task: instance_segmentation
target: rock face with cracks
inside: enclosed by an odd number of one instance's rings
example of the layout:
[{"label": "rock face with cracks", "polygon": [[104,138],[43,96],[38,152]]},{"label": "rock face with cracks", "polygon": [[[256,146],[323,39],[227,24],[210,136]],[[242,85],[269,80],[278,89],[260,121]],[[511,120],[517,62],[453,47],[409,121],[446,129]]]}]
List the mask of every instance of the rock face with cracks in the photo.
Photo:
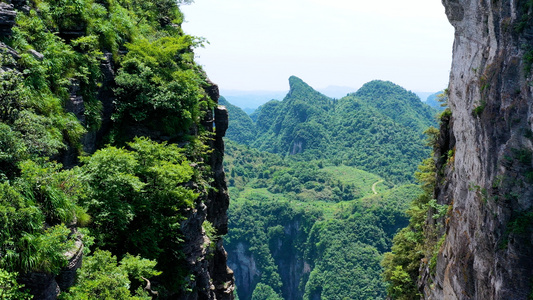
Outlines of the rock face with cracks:
[{"label": "rock face with cracks", "polygon": [[533,2],[528,0],[443,0],[447,17],[455,29],[455,39],[453,49],[453,60],[448,91],[448,103],[453,115],[442,127],[436,156],[449,153],[448,162],[438,166],[437,185],[434,196],[439,203],[450,207],[443,221],[444,242],[438,251],[436,267],[432,270],[426,265],[422,264],[419,288],[425,299],[528,299],[532,296],[533,262],[532,228],[533,218],[533,136],[532,132],[533,108],[531,64],[533,60]]}]

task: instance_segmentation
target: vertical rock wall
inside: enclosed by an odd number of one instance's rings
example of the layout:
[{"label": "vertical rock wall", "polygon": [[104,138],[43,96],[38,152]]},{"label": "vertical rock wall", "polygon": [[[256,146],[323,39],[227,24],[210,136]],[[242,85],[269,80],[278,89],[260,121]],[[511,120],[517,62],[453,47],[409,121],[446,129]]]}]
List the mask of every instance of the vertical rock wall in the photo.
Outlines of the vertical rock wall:
[{"label": "vertical rock wall", "polygon": [[[184,253],[187,258],[188,268],[194,276],[194,282],[190,284],[193,288],[190,294],[178,296],[178,299],[189,300],[233,300],[234,282],[233,272],[227,265],[227,254],[223,246],[223,241],[221,236],[227,234],[227,210],[229,206],[229,199],[223,166],[224,146],[223,138],[228,125],[228,112],[223,106],[218,106],[213,113],[209,112],[206,117],[203,125],[210,130],[214,130],[214,138],[209,145],[213,151],[209,162],[214,176],[213,189],[209,194],[207,198],[199,202],[186,221],[182,223],[182,231],[185,237]],[[211,222],[216,230],[216,234],[220,236],[215,242],[210,240],[202,229],[202,225],[205,220]],[[212,100],[218,101],[219,95],[218,88],[214,83],[204,88]],[[214,242],[214,250],[207,245]]]},{"label": "vertical rock wall", "polygon": [[533,273],[533,238],[531,226],[533,220],[532,109],[531,66],[533,50],[533,0],[442,0],[449,20],[455,29],[455,38],[449,88],[449,104],[453,115],[441,132],[439,156],[449,152],[448,162],[440,167],[435,196],[440,204],[450,205],[451,209],[443,222],[445,239],[438,252],[436,269],[431,271],[423,265],[420,289],[426,299],[526,299],[530,298]]}]

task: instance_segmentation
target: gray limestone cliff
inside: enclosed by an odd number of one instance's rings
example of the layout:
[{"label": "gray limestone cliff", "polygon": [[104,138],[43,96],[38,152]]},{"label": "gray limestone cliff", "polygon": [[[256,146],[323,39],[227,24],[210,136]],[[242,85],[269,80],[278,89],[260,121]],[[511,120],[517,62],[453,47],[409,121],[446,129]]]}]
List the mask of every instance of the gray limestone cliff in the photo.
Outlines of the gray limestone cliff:
[{"label": "gray limestone cliff", "polygon": [[[302,299],[304,295],[303,289],[311,271],[309,263],[305,261],[297,243],[298,237],[304,234],[304,230],[301,219],[293,219],[283,224],[283,234],[270,241],[270,248],[273,261],[277,268],[282,283],[281,292],[285,300],[293,300]],[[244,240],[238,240],[228,244],[228,265],[235,273],[235,282],[238,288],[240,299],[245,300],[251,299],[255,288],[266,271],[261,266],[260,260],[264,258],[250,250],[254,245]]]},{"label": "gray limestone cliff", "polygon": [[455,40],[453,48],[453,60],[448,91],[448,100],[453,115],[443,123],[438,144],[437,157],[448,155],[447,162],[438,164],[437,186],[434,194],[439,203],[450,207],[448,214],[442,219],[444,240],[437,254],[436,268],[431,271],[429,266],[422,264],[419,288],[425,299],[531,299],[533,274],[533,165],[532,161],[533,145],[533,109],[531,64],[533,60],[533,0],[443,0],[448,19],[455,28]]},{"label": "gray limestone cliff", "polygon": [[[215,137],[209,145],[213,150],[209,162],[214,176],[213,189],[206,198],[199,202],[196,208],[190,211],[186,221],[182,223],[182,231],[185,237],[184,252],[188,266],[195,278],[195,282],[191,283],[192,291],[188,294],[176,296],[181,300],[230,300],[234,298],[233,294],[235,287],[233,272],[227,265],[227,253],[224,249],[222,235],[227,234],[228,227],[227,211],[229,204],[229,199],[223,166],[224,146],[223,138],[228,124],[228,112],[223,106],[218,106],[213,113],[209,112],[203,125],[212,130],[215,124]],[[211,241],[201,226],[205,220],[211,222],[219,236],[215,241]],[[213,100],[217,101],[219,96],[218,86],[211,84],[205,88],[208,94]],[[209,247],[212,243],[215,247]]]}]

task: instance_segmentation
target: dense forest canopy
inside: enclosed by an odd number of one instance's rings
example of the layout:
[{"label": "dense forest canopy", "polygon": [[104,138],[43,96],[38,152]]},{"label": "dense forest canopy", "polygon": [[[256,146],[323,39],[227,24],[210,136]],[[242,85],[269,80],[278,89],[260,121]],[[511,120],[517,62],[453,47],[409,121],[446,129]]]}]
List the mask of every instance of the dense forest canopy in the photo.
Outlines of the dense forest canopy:
[{"label": "dense forest canopy", "polygon": [[[143,289],[146,280],[151,280],[160,297],[167,298],[193,291],[194,280],[185,263],[181,226],[190,210],[204,201],[213,188],[209,160],[212,129],[201,124],[217,101],[208,95],[210,84],[202,70],[193,60],[193,49],[201,45],[203,40],[183,33],[180,26],[183,16],[175,2],[166,0],[142,1],[45,0],[15,3],[16,15],[11,32],[2,36],[0,59],[0,250],[0,297],[23,299],[30,297],[28,291],[39,297],[32,274],[46,274],[51,278],[59,278],[65,268],[83,252],[85,259],[72,288],[62,287],[61,299],[150,299],[149,290]],[[213,232],[213,226],[206,220],[204,226]]]},{"label": "dense forest canopy", "polygon": [[[218,91],[194,60],[193,50],[205,41],[182,32],[183,17],[175,1],[79,0],[44,0],[14,3],[12,9],[18,11],[9,32],[2,34],[0,48],[0,223],[0,297],[19,299],[40,297],[35,276],[57,283],[61,299],[151,299],[155,290],[161,299],[171,299],[194,293],[207,295],[217,288],[231,298],[232,279],[214,282],[217,278],[199,277],[196,268],[219,273],[212,262],[225,255],[220,235],[225,233],[225,208],[213,208],[213,195],[226,193],[223,170],[211,168],[222,160],[222,137],[226,120],[216,120]],[[394,281],[396,274],[389,271],[402,253],[391,247],[394,233],[409,222],[405,211],[410,200],[422,193],[413,176],[417,164],[431,153],[422,131],[435,124],[435,110],[422,103],[414,94],[390,82],[372,81],[342,99],[329,99],[295,76],[289,78],[290,90],[282,101],[273,100],[263,105],[250,116],[221,98],[230,114],[225,170],[233,202],[229,215],[228,250],[242,299],[303,299],[330,298],[385,299],[388,285],[380,279],[384,256],[387,280]],[[64,281],[65,274],[81,265],[81,256],[84,260],[75,277]],[[224,260],[221,269],[231,277]],[[424,209],[432,202],[419,200]]]},{"label": "dense forest canopy", "polygon": [[340,99],[331,99],[315,91],[299,78],[290,77],[291,90],[282,101],[272,100],[262,106],[250,116],[235,106],[222,99],[231,116],[227,137],[225,166],[232,202],[229,212],[229,232],[226,238],[230,266],[235,272],[238,296],[243,299],[386,299],[388,286],[382,279],[381,260],[390,249],[395,232],[408,224],[407,210],[409,203],[423,192],[411,177],[416,167],[430,152],[423,132],[435,123],[436,111],[421,102],[417,96],[390,82],[374,81],[365,85],[357,92]]},{"label": "dense forest canopy", "polygon": [[429,149],[424,142],[423,131],[429,127],[437,124],[435,118],[437,111],[426,105],[414,94],[391,82],[373,81],[366,84],[358,91],[340,99],[331,99],[319,93],[299,78],[293,76],[289,79],[290,91],[282,101],[273,100],[261,106],[250,117],[233,105],[229,105],[231,127],[228,131],[228,138],[260,150],[292,157],[301,160],[325,159],[334,163],[354,166],[379,175],[395,183],[415,182],[413,175],[419,162],[429,155]]}]

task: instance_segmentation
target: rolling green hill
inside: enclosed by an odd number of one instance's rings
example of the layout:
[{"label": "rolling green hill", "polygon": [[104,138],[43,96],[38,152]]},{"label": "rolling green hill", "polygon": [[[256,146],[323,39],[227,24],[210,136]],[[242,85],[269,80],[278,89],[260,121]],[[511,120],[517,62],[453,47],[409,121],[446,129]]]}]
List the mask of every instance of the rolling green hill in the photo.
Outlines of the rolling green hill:
[{"label": "rolling green hill", "polygon": [[430,106],[440,111],[442,111],[446,108],[441,105],[444,103],[441,103],[440,97],[444,97],[445,94],[444,91],[440,91],[440,92],[435,93],[427,97],[426,103]]},{"label": "rolling green hill", "polygon": [[231,122],[231,125],[226,132],[226,138],[230,139],[236,142],[243,144],[249,144],[255,137],[256,132],[254,123],[250,117],[242,110],[238,107],[231,104],[225,98],[221,96],[217,104],[225,106],[229,114],[229,122]]},{"label": "rolling green hill", "polygon": [[382,114],[399,124],[412,129],[418,132],[422,132],[430,126],[436,125],[434,117],[436,112],[429,106],[424,104],[415,93],[408,91],[401,87],[391,82],[375,80],[362,86],[354,95],[370,106],[375,108]]}]

